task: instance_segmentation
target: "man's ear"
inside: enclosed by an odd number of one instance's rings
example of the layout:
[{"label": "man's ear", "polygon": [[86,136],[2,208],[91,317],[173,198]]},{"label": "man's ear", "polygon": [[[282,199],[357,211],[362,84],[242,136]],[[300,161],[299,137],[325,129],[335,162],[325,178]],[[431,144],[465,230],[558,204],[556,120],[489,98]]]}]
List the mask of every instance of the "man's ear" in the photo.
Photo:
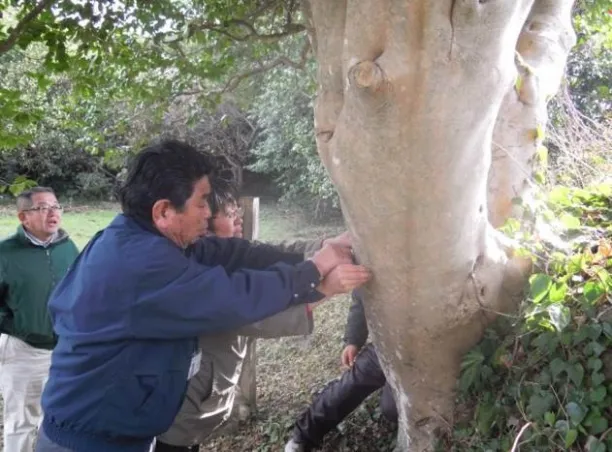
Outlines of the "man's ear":
[{"label": "man's ear", "polygon": [[155,202],[152,208],[152,219],[153,223],[158,229],[162,230],[166,230],[175,212],[170,201],[166,199],[162,199]]},{"label": "man's ear", "polygon": [[18,218],[21,224],[22,222],[22,225],[25,221],[26,217],[26,213],[23,211],[19,211],[17,215]]}]

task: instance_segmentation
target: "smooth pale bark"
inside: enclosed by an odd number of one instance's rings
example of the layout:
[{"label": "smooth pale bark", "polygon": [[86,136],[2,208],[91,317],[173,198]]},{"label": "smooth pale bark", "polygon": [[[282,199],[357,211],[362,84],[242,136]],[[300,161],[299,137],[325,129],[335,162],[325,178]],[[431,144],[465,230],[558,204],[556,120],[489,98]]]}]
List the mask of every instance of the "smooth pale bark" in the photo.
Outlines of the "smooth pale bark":
[{"label": "smooth pale bark", "polygon": [[[366,311],[373,338],[397,400],[400,417],[398,451],[430,451],[437,435],[452,425],[455,387],[462,355],[479,340],[497,312],[511,310],[520,296],[526,270],[520,261],[510,258],[488,218],[487,193],[494,127],[501,143],[508,146],[512,132],[504,133],[522,115],[540,118],[545,95],[531,103],[512,98],[517,72],[515,49],[535,63],[537,53],[560,73],[572,38],[569,23],[570,0],[547,1],[519,0],[484,1],[438,0],[311,0],[306,4],[318,65],[319,91],[314,111],[318,151],[340,195],[344,216],[355,238],[359,259],[374,271],[374,281],[369,284]],[[524,76],[524,89],[546,90],[534,80]],[[563,56],[547,60],[547,45]],[[515,170],[507,164],[497,170],[503,175]],[[543,36],[538,35],[543,23],[553,24]],[[516,113],[509,105],[519,102],[524,111]],[[497,205],[493,195],[508,193],[504,190],[492,191],[491,205]],[[495,212],[496,224],[509,212]],[[525,144],[533,155],[534,136]],[[502,186],[515,186],[514,174]],[[521,127],[536,130],[536,124],[521,123]],[[523,153],[522,140],[512,152]],[[559,35],[571,37],[560,44]]]},{"label": "smooth pale bark", "polygon": [[556,1],[551,0],[535,2],[519,37],[515,57],[518,73],[515,84],[508,90],[501,107],[493,134],[493,158],[489,178],[489,215],[492,226],[500,227],[509,216],[520,216],[520,210],[513,201],[514,198],[529,198],[532,186],[530,182],[537,151],[542,145],[547,118],[547,101],[556,94],[562,80],[568,52],[575,42],[575,36],[571,23],[571,1]]}]

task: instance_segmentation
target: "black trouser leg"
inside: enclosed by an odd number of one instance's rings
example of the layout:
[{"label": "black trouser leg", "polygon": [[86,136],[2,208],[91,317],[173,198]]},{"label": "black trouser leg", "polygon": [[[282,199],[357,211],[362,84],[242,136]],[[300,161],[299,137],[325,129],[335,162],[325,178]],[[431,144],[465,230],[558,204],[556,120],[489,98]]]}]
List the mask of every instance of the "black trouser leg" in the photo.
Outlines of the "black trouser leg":
[{"label": "black trouser leg", "polygon": [[396,423],[398,420],[398,413],[396,404],[393,395],[392,389],[388,383],[384,385],[384,386],[381,392],[380,401],[380,408],[383,415],[388,421]]},{"label": "black trouser leg", "polygon": [[199,445],[190,446],[175,446],[164,443],[157,440],[155,446],[155,452],[199,452]]},{"label": "black trouser leg", "polygon": [[376,352],[372,344],[368,344],[359,353],[352,367],[341,375],[340,379],[334,381],[324,388],[311,405],[298,419],[294,428],[294,440],[312,447],[320,445],[326,433],[333,429],[371,394],[385,385],[386,381],[385,376],[380,366]]}]

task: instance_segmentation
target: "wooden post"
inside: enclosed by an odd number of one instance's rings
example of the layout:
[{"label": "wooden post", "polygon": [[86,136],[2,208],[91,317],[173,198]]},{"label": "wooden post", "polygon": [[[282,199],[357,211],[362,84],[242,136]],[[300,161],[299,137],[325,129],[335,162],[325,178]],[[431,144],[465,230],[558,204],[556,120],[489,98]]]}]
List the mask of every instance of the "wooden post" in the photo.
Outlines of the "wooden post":
[{"label": "wooden post", "polygon": [[258,239],[259,225],[259,197],[243,197],[239,199],[239,204],[244,213],[243,220],[243,235],[245,239],[253,241]]},{"label": "wooden post", "polygon": [[[257,362],[256,351],[256,342],[255,338],[247,338],[246,352],[238,384],[239,388],[237,399],[239,420],[245,420],[256,412],[256,366]],[[244,212],[243,221],[243,234],[245,239],[251,240],[257,240],[259,229],[259,198],[255,197],[244,197],[239,199],[239,203]]]}]

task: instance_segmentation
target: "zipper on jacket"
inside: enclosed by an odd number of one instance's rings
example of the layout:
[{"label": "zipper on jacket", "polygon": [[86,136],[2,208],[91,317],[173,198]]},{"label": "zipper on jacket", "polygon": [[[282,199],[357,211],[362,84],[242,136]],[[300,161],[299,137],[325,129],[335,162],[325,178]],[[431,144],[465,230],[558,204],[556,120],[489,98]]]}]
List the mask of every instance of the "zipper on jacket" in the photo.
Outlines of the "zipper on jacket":
[{"label": "zipper on jacket", "polygon": [[46,249],[45,247],[45,253],[46,253],[49,270],[51,277],[51,290],[55,285],[55,275],[53,271],[50,249],[48,246]]}]

